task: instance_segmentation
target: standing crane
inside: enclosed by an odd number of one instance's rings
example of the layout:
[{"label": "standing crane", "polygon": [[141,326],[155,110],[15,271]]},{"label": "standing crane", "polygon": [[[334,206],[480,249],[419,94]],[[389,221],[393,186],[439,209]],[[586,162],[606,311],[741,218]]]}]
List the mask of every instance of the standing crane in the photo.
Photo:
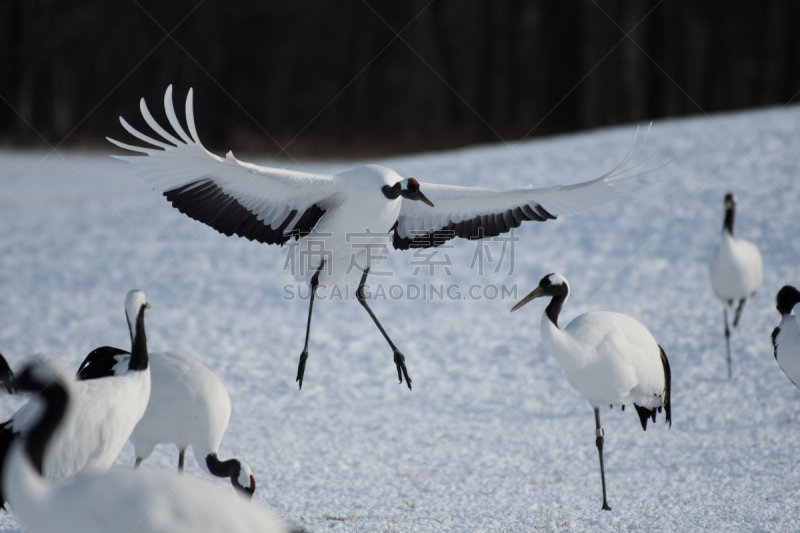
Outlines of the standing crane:
[{"label": "standing crane", "polygon": [[638,321],[627,315],[611,312],[594,312],[582,314],[574,319],[562,330],[558,327],[558,316],[569,295],[569,285],[565,277],[557,272],[544,277],[536,288],[512,308],[512,312],[538,297],[551,297],[541,320],[541,336],[547,350],[564,369],[567,380],[573,388],[584,396],[594,411],[596,426],[596,445],[599,455],[603,495],[602,510],[611,510],[607,501],[603,457],[604,431],[601,426],[599,408],[605,405],[623,407],[633,403],[645,432],[648,419],[656,421],[656,411],[665,410],[665,421],[671,426],[671,373],[668,359],[649,331]]},{"label": "standing crane", "polygon": [[725,213],[721,241],[713,253],[709,267],[711,283],[715,293],[723,304],[725,333],[727,354],[728,378],[732,376],[730,344],[730,332],[728,316],[728,308],[738,301],[732,327],[737,328],[746,299],[754,295],[763,281],[763,264],[761,255],[757,247],[748,241],[735,238],[733,234],[736,200],[734,194],[727,193],[724,200]]}]

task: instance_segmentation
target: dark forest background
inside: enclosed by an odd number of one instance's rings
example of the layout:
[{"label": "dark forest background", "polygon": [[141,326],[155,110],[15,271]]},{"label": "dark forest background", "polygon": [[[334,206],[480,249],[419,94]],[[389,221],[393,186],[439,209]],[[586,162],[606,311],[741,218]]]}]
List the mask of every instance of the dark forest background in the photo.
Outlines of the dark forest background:
[{"label": "dark forest background", "polygon": [[50,143],[72,145],[100,144],[106,135],[121,137],[118,114],[141,126],[138,102],[143,95],[157,118],[164,117],[161,103],[167,84],[173,84],[180,118],[187,88],[194,87],[196,116],[201,137],[209,147],[274,153],[291,141],[290,153],[354,155],[423,150],[549,134],[625,122],[790,102],[800,87],[800,1],[433,0],[302,0],[254,2],[202,0],[0,0],[0,143],[45,146],[37,131]]}]

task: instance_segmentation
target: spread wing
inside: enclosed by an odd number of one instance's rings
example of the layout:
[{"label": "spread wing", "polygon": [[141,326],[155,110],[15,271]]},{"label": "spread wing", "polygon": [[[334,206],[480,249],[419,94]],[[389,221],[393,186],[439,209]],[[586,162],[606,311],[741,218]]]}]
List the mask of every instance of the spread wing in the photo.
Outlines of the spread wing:
[{"label": "spread wing", "polygon": [[140,109],[146,122],[161,139],[153,138],[136,130],[120,117],[121,124],[131,134],[148,145],[144,147],[130,145],[108,138],[110,142],[124,149],[145,154],[138,156],[112,156],[129,163],[137,175],[166,197],[178,210],[228,236],[235,235],[270,244],[283,244],[291,238],[307,234],[331,206],[335,205],[338,188],[331,176],[310,174],[282,169],[263,167],[237,160],[230,151],[224,159],[211,153],[202,146],[196,131],[193,113],[193,90],[189,90],[186,102],[186,119],[191,138],[184,130],[177,119],[172,102],[172,85],[165,92],[164,104],[167,117],[178,138],[163,129],[152,117],[143,98],[140,103]]},{"label": "spread wing", "polygon": [[541,188],[523,188],[511,190],[500,190],[422,183],[419,188],[436,207],[432,208],[419,202],[404,201],[393,236],[393,244],[396,249],[423,248],[438,246],[455,237],[475,239],[497,236],[519,226],[525,221],[541,221],[580,213],[621,198],[630,194],[630,187],[638,185],[633,180],[642,174],[629,175],[628,172],[643,164],[648,158],[634,166],[626,168],[642,147],[634,153],[632,148],[618,165],[601,177],[582,183]]}]

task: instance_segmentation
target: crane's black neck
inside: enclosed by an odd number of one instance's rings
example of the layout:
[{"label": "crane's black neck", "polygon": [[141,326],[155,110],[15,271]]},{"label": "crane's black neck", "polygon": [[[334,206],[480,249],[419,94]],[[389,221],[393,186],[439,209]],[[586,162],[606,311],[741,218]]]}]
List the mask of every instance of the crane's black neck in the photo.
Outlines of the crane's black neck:
[{"label": "crane's black neck", "polygon": [[735,206],[731,206],[726,210],[723,228],[725,232],[726,230],[733,237],[733,229],[735,213]]},{"label": "crane's black neck", "polygon": [[255,488],[254,482],[251,475],[250,485],[246,487],[240,484],[239,480],[242,468],[240,461],[236,459],[230,459],[226,461],[220,461],[215,453],[213,452],[206,456],[206,464],[210,472],[217,477],[226,477],[230,478],[231,482],[235,489],[240,491],[249,497],[253,495]]},{"label": "crane's black neck", "polygon": [[225,461],[220,461],[215,453],[211,453],[206,456],[206,464],[212,474],[218,477],[229,477],[233,480],[239,476],[241,470],[241,466],[238,460],[232,459]]},{"label": "crane's black neck", "polygon": [[28,434],[25,449],[28,457],[39,474],[43,476],[43,464],[45,447],[63,418],[69,401],[67,390],[56,380],[41,390],[40,397],[46,402],[43,416]]},{"label": "crane's black neck", "polygon": [[553,296],[545,311],[546,316],[550,319],[554,326],[558,328],[557,320],[561,310],[568,295],[568,291],[565,287],[563,293],[559,293]]},{"label": "crane's black neck", "polygon": [[413,190],[411,185],[406,189],[402,189],[400,181],[391,186],[385,185],[381,188],[383,193],[387,199],[393,200],[401,196],[408,199],[419,199],[419,188],[418,184]]},{"label": "crane's black neck", "polygon": [[129,362],[129,370],[134,370],[139,371],[147,369],[149,362],[144,321],[144,315],[145,307],[141,306],[136,321],[135,330],[131,332],[131,342],[132,340],[131,356]]},{"label": "crane's black neck", "polygon": [[381,188],[383,193],[387,199],[393,200],[399,197],[401,193],[401,186],[400,182],[396,182],[394,186],[385,185]]}]

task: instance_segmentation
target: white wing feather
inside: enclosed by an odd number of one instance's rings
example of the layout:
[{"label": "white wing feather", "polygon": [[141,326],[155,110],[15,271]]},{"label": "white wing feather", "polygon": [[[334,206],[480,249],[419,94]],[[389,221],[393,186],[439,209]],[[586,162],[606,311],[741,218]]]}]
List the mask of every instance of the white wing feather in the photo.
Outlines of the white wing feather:
[{"label": "white wing feather", "polygon": [[141,156],[113,156],[130,164],[135,173],[160,192],[169,192],[192,184],[209,180],[226,194],[233,198],[266,225],[279,226],[293,209],[298,212],[293,221],[284,230],[290,231],[301,214],[315,204],[324,209],[335,204],[338,189],[331,176],[313,174],[283,169],[264,167],[239,161],[229,151],[227,158],[223,159],[205,149],[199,140],[193,114],[193,90],[189,90],[186,102],[186,118],[191,137],[184,130],[179,122],[172,103],[172,85],[165,92],[164,104],[168,121],[180,139],[172,135],[158,124],[149,111],[143,98],[140,103],[140,109],[146,122],[161,139],[155,139],[136,130],[120,116],[120,122],[126,131],[149,146],[143,147],[131,145],[109,138],[110,142],[124,149],[145,154]]},{"label": "white wing feather", "polygon": [[409,235],[443,228],[484,215],[496,215],[525,206],[536,211],[537,204],[554,217],[575,215],[631,194],[630,188],[641,185],[634,180],[652,170],[631,175],[627,174],[651,158],[655,153],[636,165],[626,168],[643,147],[644,143],[634,152],[632,147],[620,163],[601,177],[586,182],[570,185],[560,185],[544,188],[523,188],[511,190],[500,190],[422,183],[419,188],[436,207],[432,208],[420,202],[404,202],[398,220],[397,235],[406,239]]}]

